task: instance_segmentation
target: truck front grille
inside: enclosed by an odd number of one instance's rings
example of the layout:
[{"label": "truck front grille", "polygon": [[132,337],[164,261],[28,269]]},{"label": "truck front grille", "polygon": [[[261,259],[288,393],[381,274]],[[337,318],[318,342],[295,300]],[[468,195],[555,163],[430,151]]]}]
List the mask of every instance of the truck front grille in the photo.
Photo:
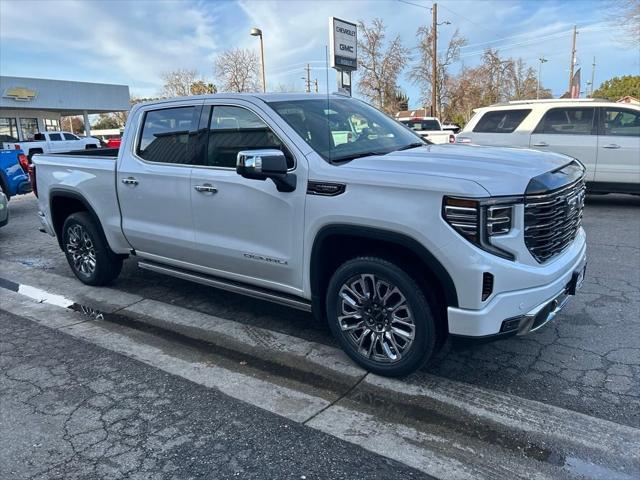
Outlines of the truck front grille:
[{"label": "truck front grille", "polygon": [[581,225],[582,219],[585,195],[585,185],[582,179],[560,189],[549,193],[525,196],[525,243],[532,256],[540,263],[544,263],[566,249],[574,240]]}]

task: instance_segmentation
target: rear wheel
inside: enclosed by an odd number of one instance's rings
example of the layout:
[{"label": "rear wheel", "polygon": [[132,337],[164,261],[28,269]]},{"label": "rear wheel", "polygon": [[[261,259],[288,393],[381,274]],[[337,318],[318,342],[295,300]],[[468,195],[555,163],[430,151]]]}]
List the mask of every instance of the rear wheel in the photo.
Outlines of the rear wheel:
[{"label": "rear wheel", "polygon": [[427,362],[435,350],[436,337],[435,324],[431,306],[417,283],[402,269],[393,263],[377,257],[360,257],[346,262],[336,270],[329,283],[326,302],[329,324],[332,332],[347,354],[357,363],[367,370],[384,376],[399,376],[409,374]]},{"label": "rear wheel", "polygon": [[78,212],[71,215],[65,220],[62,231],[62,241],[67,260],[73,272],[79,280],[86,284],[97,286],[111,283],[119,274],[122,267],[123,259],[110,250],[101,232],[88,212]]}]

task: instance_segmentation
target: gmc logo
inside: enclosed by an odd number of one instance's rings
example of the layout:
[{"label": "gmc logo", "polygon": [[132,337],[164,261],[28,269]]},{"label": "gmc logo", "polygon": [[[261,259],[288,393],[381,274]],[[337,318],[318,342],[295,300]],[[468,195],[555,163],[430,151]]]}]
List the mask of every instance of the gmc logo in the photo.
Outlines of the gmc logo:
[{"label": "gmc logo", "polygon": [[346,51],[350,53],[354,53],[354,47],[349,45],[340,44],[338,48],[342,51]]}]

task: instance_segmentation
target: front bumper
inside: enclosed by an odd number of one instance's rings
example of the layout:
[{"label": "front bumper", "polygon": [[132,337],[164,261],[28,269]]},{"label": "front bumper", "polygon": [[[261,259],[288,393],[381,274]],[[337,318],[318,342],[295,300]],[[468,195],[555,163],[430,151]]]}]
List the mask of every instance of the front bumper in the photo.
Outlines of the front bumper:
[{"label": "front bumper", "polygon": [[536,330],[553,319],[566,304],[571,297],[569,290],[575,281],[574,275],[577,271],[584,273],[586,262],[586,245],[583,245],[577,258],[566,266],[562,274],[549,284],[542,286],[499,293],[482,309],[476,310],[448,307],[448,314],[449,334],[467,337],[486,337],[504,334],[525,334]]}]

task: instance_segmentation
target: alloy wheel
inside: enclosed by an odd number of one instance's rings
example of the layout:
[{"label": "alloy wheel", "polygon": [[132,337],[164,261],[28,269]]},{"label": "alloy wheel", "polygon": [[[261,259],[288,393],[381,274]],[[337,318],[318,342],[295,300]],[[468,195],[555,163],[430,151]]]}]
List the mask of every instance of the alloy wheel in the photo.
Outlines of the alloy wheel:
[{"label": "alloy wheel", "polygon": [[67,237],[66,250],[70,257],[74,268],[77,271],[86,276],[91,276],[95,271],[97,262],[96,257],[95,247],[91,238],[86,230],[81,225],[75,224],[68,227],[67,232]]},{"label": "alloy wheel", "polygon": [[338,323],[342,332],[354,346],[360,355],[367,359],[386,364],[396,363],[409,352],[415,337],[415,324],[413,314],[405,296],[399,288],[392,283],[373,274],[362,274],[349,278],[339,289],[339,302]]}]

